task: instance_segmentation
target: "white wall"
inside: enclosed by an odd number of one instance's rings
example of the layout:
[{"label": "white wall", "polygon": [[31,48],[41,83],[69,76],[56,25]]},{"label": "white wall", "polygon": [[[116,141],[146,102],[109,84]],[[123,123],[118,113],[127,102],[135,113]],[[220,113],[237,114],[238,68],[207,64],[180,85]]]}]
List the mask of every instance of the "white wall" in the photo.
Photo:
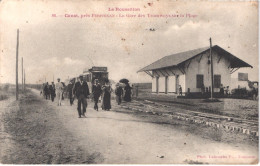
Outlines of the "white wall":
[{"label": "white wall", "polygon": [[239,88],[243,88],[250,89],[248,85],[248,81],[238,81],[237,89],[239,86]]},{"label": "white wall", "polygon": [[[196,75],[201,73],[204,77],[204,86],[207,87],[211,86],[210,66],[209,64],[208,66],[208,59],[209,51],[205,53],[204,53],[200,62],[199,64],[199,62],[200,56],[197,57],[193,59],[192,60],[189,66],[185,71],[186,71],[186,75],[185,79],[186,83],[186,91],[189,87],[191,92],[200,92],[201,90],[200,88],[196,88]],[[228,69],[229,64],[230,64],[228,60],[223,55],[218,64],[218,60],[220,56],[215,52],[213,50],[213,59],[214,75],[219,74],[217,75],[221,75],[221,84],[223,84],[223,86],[230,86],[231,78],[230,69]],[[219,88],[214,88],[214,92],[219,92]],[[185,64],[187,67],[188,62]]]},{"label": "white wall", "polygon": [[152,92],[156,93],[156,77],[153,77],[152,80]]},{"label": "white wall", "polygon": [[[176,93],[176,76],[168,76],[168,93]],[[165,93],[165,77],[159,77],[159,92],[161,93]],[[181,85],[184,93],[185,91],[185,75],[179,75],[179,85]],[[156,78],[154,78],[152,83],[153,85],[152,84],[153,89],[152,87],[152,92],[156,92]]]},{"label": "white wall", "polygon": [[248,82],[246,81],[238,81],[238,78],[231,78],[231,85],[229,89],[231,90],[234,89],[239,88],[237,87],[249,89]]},{"label": "white wall", "polygon": [[[172,67],[167,69],[162,69],[165,70],[169,74],[168,79],[168,93],[176,92],[176,80],[175,75],[180,75],[181,80],[183,83],[182,87],[185,87],[185,79],[182,79],[181,75],[183,75],[183,74],[179,69],[175,67]],[[153,71],[152,74],[153,72],[154,77],[152,83],[152,92],[156,92],[156,76],[159,76],[159,92],[161,93],[165,93],[165,76],[160,72]],[[183,91],[184,93],[184,88]]]},{"label": "white wall", "polygon": [[182,92],[186,92],[186,88],[184,87],[186,86],[185,81],[185,75],[179,75],[179,86],[180,84],[182,88]]},{"label": "white wall", "polygon": [[[204,86],[207,87],[211,86],[210,67],[210,65],[208,65],[208,59],[209,51],[205,53],[204,53],[199,63],[200,56],[198,56],[192,60],[188,68],[187,67],[189,62],[186,62],[185,67],[185,75],[177,68],[172,67],[171,70],[167,69],[167,73],[169,73],[168,80],[168,91],[169,93],[176,92],[176,79],[175,75],[179,75],[179,83],[182,87],[183,92],[187,92],[187,89],[190,88],[190,92],[200,92],[201,90],[200,88],[196,88],[196,84],[197,82],[196,78],[197,74],[202,74],[204,77]],[[220,59],[219,64],[218,61],[220,56],[215,52],[213,50],[213,57],[214,75],[219,74],[217,75],[221,75],[221,84],[226,87],[231,85],[231,78],[230,69],[228,69],[228,67],[230,63],[224,56]],[[159,76],[159,92],[164,94],[165,90],[165,76],[162,75],[161,72],[155,72],[153,71],[154,78],[152,80],[152,92],[156,92],[156,76]],[[219,92],[219,88],[214,88],[214,92]]]},{"label": "white wall", "polygon": [[169,93],[176,92],[176,77],[174,76],[169,76],[168,79],[168,91]]},{"label": "white wall", "polygon": [[231,84],[230,89],[235,89],[239,87],[242,88],[250,89],[248,85],[248,81],[239,81],[238,78],[238,72],[237,71],[235,72],[231,75]]},{"label": "white wall", "polygon": [[161,92],[165,93],[165,77],[159,77],[159,93],[163,93]]}]

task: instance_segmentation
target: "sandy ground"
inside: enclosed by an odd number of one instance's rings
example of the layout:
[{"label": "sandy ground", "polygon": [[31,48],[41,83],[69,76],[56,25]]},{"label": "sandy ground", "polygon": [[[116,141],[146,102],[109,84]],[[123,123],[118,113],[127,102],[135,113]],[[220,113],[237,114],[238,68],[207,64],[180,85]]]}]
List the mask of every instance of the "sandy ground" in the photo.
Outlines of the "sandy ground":
[{"label": "sandy ground", "polygon": [[114,163],[121,164],[141,164],[146,163],[150,164],[169,163],[213,163],[217,164],[226,163],[256,163],[258,159],[258,145],[249,145],[241,144],[235,145],[202,137],[196,134],[193,134],[186,130],[181,130],[177,126],[161,123],[157,123],[147,118],[130,114],[122,113],[111,111],[96,111],[92,109],[93,105],[90,101],[87,111],[87,118],[78,118],[75,104],[70,106],[67,100],[63,101],[62,106],[58,107],[56,102],[46,101],[40,96],[38,91],[33,90],[33,93],[28,93],[18,102],[10,100],[6,101],[1,101],[1,145],[1,163],[40,163],[44,164],[57,163],[92,163],[109,164]]}]

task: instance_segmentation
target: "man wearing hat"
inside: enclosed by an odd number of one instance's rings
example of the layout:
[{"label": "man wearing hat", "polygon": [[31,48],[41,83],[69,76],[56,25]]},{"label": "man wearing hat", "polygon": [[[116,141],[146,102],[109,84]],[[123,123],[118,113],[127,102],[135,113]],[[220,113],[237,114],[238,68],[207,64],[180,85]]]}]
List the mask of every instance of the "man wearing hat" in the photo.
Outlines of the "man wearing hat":
[{"label": "man wearing hat", "polygon": [[98,106],[99,96],[100,98],[102,91],[100,83],[99,85],[99,80],[97,79],[96,78],[92,87],[92,92],[95,105],[94,103],[94,109],[98,111]]},{"label": "man wearing hat", "polygon": [[61,106],[62,95],[63,89],[64,88],[62,83],[60,82],[60,78],[58,78],[57,81],[58,81],[55,86],[56,88],[56,94],[58,101],[58,106]]},{"label": "man wearing hat", "polygon": [[[81,118],[81,116],[86,117],[85,114],[86,112],[87,102],[86,98],[90,95],[88,86],[87,82],[83,80],[83,75],[80,75],[79,78],[80,80],[79,81],[75,83],[73,90],[73,94],[76,95],[76,96],[78,100],[78,107],[77,107],[79,118]],[[81,108],[81,107],[81,103],[83,107],[83,112]]]}]

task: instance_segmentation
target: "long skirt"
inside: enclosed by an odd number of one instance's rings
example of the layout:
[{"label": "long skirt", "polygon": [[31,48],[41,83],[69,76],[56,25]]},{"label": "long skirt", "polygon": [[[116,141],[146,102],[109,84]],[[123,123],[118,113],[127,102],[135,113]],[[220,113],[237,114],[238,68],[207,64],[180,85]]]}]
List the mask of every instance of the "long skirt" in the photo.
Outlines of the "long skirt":
[{"label": "long skirt", "polygon": [[103,96],[102,104],[102,108],[103,110],[107,110],[111,109],[111,94],[107,92],[105,92]]},{"label": "long skirt", "polygon": [[124,101],[129,102],[131,101],[131,91],[128,90],[125,92]]}]

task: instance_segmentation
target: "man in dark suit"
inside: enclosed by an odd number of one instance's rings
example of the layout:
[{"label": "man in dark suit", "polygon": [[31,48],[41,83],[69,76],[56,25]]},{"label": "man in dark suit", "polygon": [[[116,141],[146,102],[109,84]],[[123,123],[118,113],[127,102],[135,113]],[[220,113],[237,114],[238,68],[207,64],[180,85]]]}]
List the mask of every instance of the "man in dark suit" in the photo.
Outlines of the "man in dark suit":
[{"label": "man in dark suit", "polygon": [[70,103],[70,105],[72,105],[74,101],[73,92],[73,88],[74,84],[73,80],[70,80],[70,81],[67,87],[67,91],[69,95]]},{"label": "man in dark suit", "polygon": [[[76,96],[78,100],[78,108],[77,108],[78,110],[79,118],[81,118],[81,116],[86,117],[85,114],[86,112],[87,102],[86,98],[90,95],[88,85],[86,81],[83,81],[83,75],[80,75],[79,78],[81,80],[76,83],[75,84],[73,90],[73,95],[77,95]],[[83,107],[83,111],[82,113],[81,107],[81,103]]]},{"label": "man in dark suit", "polygon": [[99,83],[98,79],[95,79],[94,83],[92,87],[92,92],[95,105],[94,104],[94,109],[98,111],[98,105],[99,97],[100,97],[102,92],[101,85]]}]

